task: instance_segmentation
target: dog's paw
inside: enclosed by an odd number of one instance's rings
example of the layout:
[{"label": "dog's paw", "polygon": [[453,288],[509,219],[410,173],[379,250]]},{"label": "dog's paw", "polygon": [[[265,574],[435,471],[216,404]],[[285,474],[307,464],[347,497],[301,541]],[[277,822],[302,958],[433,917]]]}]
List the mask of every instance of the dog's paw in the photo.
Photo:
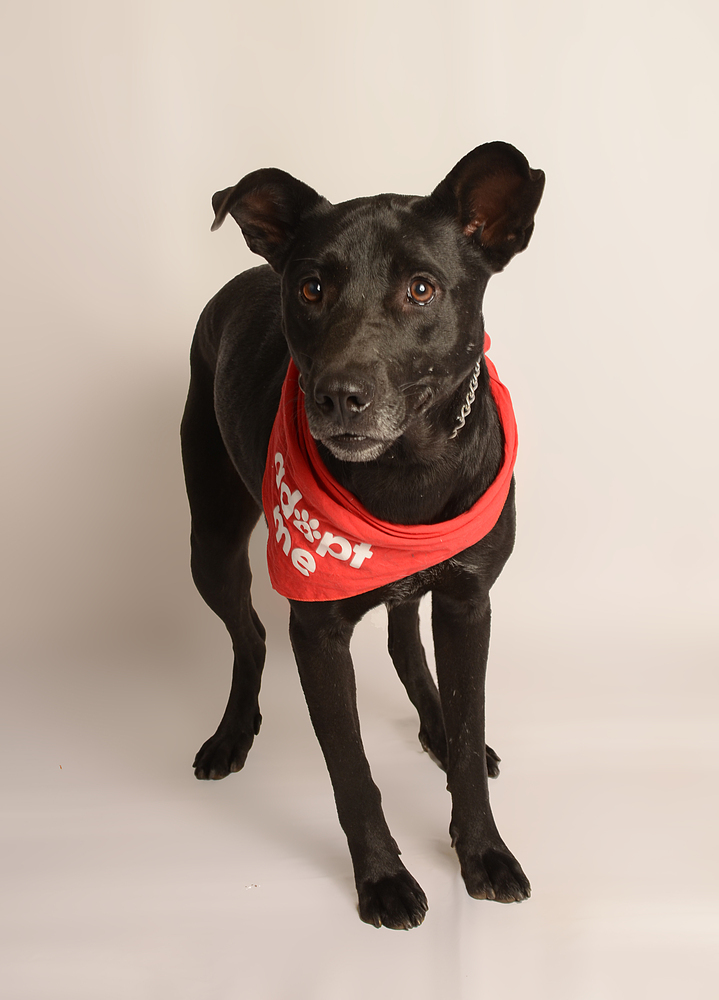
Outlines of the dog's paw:
[{"label": "dog's paw", "polygon": [[[440,738],[430,735],[428,731],[422,728],[419,733],[420,744],[434,762],[443,770],[447,771],[447,747],[444,732]],[[486,745],[486,762],[488,777],[495,778],[499,776],[500,770],[499,765],[501,759],[492,748]]]},{"label": "dog's paw", "polygon": [[427,899],[421,887],[406,869],[402,868],[398,873],[373,881],[365,881],[358,886],[359,906],[359,913],[362,920],[377,927],[383,926],[392,929],[406,930],[420,925],[423,921],[428,908]]},{"label": "dog's paw", "polygon": [[428,754],[433,761],[443,770],[447,771],[447,745],[444,730],[440,734],[434,733],[422,726],[419,732],[419,740],[422,747]]},{"label": "dog's paw", "polygon": [[198,752],[193,763],[195,777],[201,780],[217,780],[242,769],[259,727],[261,719],[258,714],[254,732],[238,731],[224,734],[219,731],[204,743]]},{"label": "dog's paw", "polygon": [[499,764],[502,760],[493,749],[487,745],[485,746],[486,754],[486,760],[488,776],[491,778],[495,778],[499,776],[500,771]]},{"label": "dog's paw", "polygon": [[477,899],[486,899],[505,903],[522,901],[531,895],[531,886],[518,862],[506,848],[489,848],[479,854],[470,856],[464,860],[460,859],[462,875],[469,895]]}]

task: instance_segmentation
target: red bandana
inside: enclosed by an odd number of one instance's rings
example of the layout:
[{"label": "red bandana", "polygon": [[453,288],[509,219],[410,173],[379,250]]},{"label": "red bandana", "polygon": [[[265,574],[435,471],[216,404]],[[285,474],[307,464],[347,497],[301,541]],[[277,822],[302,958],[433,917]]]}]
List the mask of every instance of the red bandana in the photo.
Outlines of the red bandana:
[{"label": "red bandana", "polygon": [[[492,392],[505,436],[504,460],[495,481],[468,511],[449,521],[427,525],[398,525],[375,518],[331,476],[320,456],[309,429],[295,365],[290,361],[269,445],[263,483],[263,505],[269,528],[267,552],[270,577],[274,589],[287,598],[304,601],[319,601],[340,599],[361,594],[445,561],[484,538],[496,524],[508,494],[517,450],[516,422],[508,390],[499,380],[493,364],[485,357]],[[485,336],[485,351],[489,346],[489,338]]]}]

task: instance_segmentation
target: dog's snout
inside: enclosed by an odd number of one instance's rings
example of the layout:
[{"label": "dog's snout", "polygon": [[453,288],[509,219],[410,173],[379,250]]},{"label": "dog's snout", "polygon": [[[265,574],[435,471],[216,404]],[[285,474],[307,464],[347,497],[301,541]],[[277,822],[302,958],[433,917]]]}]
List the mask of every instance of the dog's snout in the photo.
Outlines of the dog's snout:
[{"label": "dog's snout", "polygon": [[371,406],[375,392],[375,385],[369,378],[348,375],[324,375],[316,382],[314,390],[314,400],[323,415],[339,424],[348,424]]}]

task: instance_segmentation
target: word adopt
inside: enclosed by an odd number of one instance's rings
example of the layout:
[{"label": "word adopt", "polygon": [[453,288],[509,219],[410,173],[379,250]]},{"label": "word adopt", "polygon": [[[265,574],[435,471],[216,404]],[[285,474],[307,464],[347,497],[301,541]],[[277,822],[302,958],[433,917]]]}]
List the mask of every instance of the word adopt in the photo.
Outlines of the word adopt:
[{"label": "word adopt", "polygon": [[[352,545],[350,541],[328,530],[322,531],[318,519],[311,516],[310,512],[300,506],[304,496],[298,489],[293,489],[287,480],[284,456],[278,451],[274,456],[275,482],[279,492],[279,503],[275,505],[272,513],[276,530],[275,539],[285,556],[289,558],[293,567],[306,578],[317,570],[316,556],[322,558],[329,554],[333,558],[347,563],[350,568],[359,569],[365,560],[372,557],[371,543],[361,542]],[[287,521],[303,536],[308,546],[314,546],[314,553],[307,548],[294,546]]]}]

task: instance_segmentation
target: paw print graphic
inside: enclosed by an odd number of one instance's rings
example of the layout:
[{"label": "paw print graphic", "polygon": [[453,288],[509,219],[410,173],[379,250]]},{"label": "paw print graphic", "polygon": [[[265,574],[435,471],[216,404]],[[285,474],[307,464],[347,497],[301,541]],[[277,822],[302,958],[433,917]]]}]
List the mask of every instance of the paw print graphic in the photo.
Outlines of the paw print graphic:
[{"label": "paw print graphic", "polygon": [[295,512],[296,518],[293,523],[304,535],[309,542],[320,539],[321,533],[317,530],[319,523],[317,519],[311,518],[306,510],[301,510],[301,516],[296,509]]}]

